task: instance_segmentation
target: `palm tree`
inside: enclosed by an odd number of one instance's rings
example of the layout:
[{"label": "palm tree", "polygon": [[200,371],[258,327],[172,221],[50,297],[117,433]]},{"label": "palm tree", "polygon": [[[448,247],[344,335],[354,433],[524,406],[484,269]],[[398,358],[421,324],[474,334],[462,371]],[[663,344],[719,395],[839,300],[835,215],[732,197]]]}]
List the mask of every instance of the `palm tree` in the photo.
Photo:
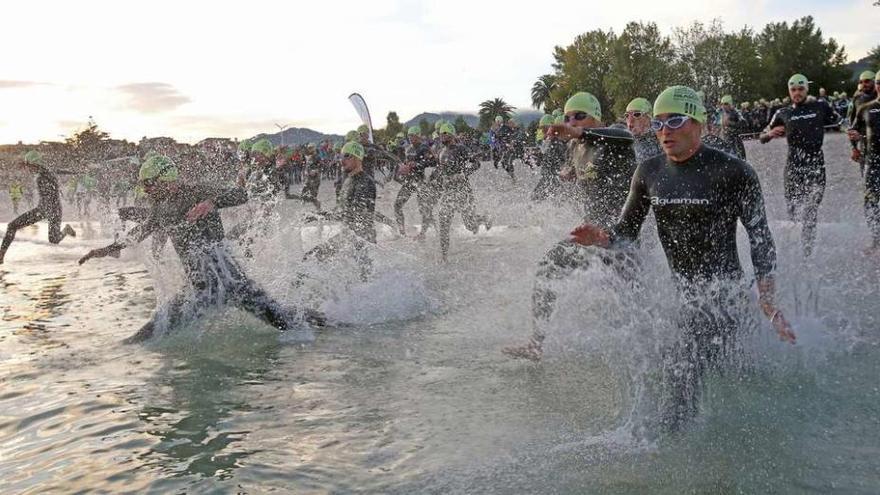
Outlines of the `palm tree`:
[{"label": "palm tree", "polygon": [[515,108],[508,104],[501,98],[494,98],[496,99],[483,101],[479,106],[480,127],[487,128],[497,116],[501,116],[507,120]]},{"label": "palm tree", "polygon": [[552,74],[546,74],[539,77],[532,87],[531,92],[532,105],[537,109],[540,109],[543,105],[546,109],[547,104],[550,100],[552,91],[556,89],[558,85],[557,77]]}]

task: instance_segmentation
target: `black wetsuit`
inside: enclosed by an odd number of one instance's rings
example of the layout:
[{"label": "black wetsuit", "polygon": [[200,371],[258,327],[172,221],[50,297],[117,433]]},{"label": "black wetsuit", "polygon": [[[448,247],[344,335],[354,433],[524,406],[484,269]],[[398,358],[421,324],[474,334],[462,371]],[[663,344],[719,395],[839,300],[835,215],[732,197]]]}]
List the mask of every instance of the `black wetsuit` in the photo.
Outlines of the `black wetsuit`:
[{"label": "black wetsuit", "polygon": [[[611,227],[617,219],[629,193],[631,178],[636,166],[632,135],[628,130],[612,128],[589,129],[575,145],[586,147],[578,149],[572,144],[570,152],[574,149],[584,153],[588,163],[579,182],[585,195],[585,211],[584,222],[598,225],[605,228]],[[549,250],[539,262],[532,296],[533,328],[535,340],[543,340],[544,336],[541,325],[548,320],[555,310],[556,293],[555,281],[569,277],[575,270],[585,270],[596,260],[613,267],[619,275],[627,280],[634,280],[638,264],[629,250],[612,251],[594,247],[586,247],[565,239]]]},{"label": "black wetsuit", "polygon": [[627,129],[605,128],[587,130],[581,139],[589,149],[588,155],[590,158],[580,178],[580,184],[583,189],[585,200],[584,208],[585,214],[583,221],[605,227],[611,224],[616,220],[627,197],[630,179],[637,165],[633,145],[634,138]]},{"label": "black wetsuit", "polygon": [[321,205],[318,199],[318,194],[321,182],[322,163],[318,159],[315,154],[306,158],[306,164],[304,168],[304,184],[301,193],[300,199],[304,202],[308,202],[314,204],[320,211]]},{"label": "black wetsuit", "polygon": [[559,173],[565,161],[567,149],[566,144],[562,141],[553,137],[546,139],[542,147],[543,151],[540,155],[540,178],[532,193],[531,198],[534,201],[542,201],[548,198],[555,198],[559,196],[562,189],[562,185]]},{"label": "black wetsuit", "polygon": [[401,234],[405,234],[405,222],[403,207],[412,195],[416,193],[422,221],[421,231],[423,232],[434,222],[432,210],[433,206],[431,196],[431,187],[425,183],[426,168],[436,167],[437,163],[428,145],[424,143],[416,145],[408,145],[405,150],[404,162],[413,168],[407,175],[396,175],[401,186],[394,204],[395,215],[398,228]]},{"label": "black wetsuit", "polygon": [[[875,83],[874,91],[868,92],[864,92],[860,91],[854,94],[851,103],[847,109],[846,117],[851,126],[855,124],[857,117],[857,113],[860,107],[877,99],[878,95]],[[860,149],[862,153],[859,162],[863,175],[865,172],[867,144],[865,137],[861,141],[851,143],[854,149]]]},{"label": "black wetsuit", "polygon": [[639,136],[634,136],[634,141],[633,146],[636,162],[639,163],[655,156],[662,154],[663,152],[655,133],[652,130]]},{"label": "black wetsuit", "polygon": [[610,231],[613,246],[625,247],[636,240],[646,215],[652,209],[656,218],[658,235],[684,303],[678,317],[682,335],[667,357],[667,382],[671,390],[671,399],[665,420],[672,429],[696,413],[704,370],[715,367],[732,355],[737,331],[746,325],[748,300],[736,244],[737,221],[744,225],[751,247],[751,260],[758,280],[771,276],[776,264],[775,246],[768,226],[761,187],[755,171],[745,162],[723,152],[703,146],[694,156],[682,163],[672,163],[663,155],[640,164],[633,178],[630,193],[619,221]]},{"label": "black wetsuit", "polygon": [[61,228],[62,210],[60,192],[57,177],[46,167],[42,165],[31,165],[38,167],[36,182],[39,199],[37,207],[24,213],[7,224],[6,232],[0,247],[0,261],[1,263],[18,230],[43,220],[48,220],[48,239],[51,244],[59,244],[66,235]]},{"label": "black wetsuit", "polygon": [[[789,150],[785,171],[785,196],[791,221],[803,221],[802,241],[805,255],[811,254],[816,234],[816,226],[819,206],[823,198],[826,181],[825,163],[822,148],[825,131],[824,126],[835,124],[840,118],[828,104],[815,101],[780,108],[771,120],[767,130],[784,125]],[[761,142],[766,143],[770,139],[762,135]]]},{"label": "black wetsuit", "polygon": [[366,242],[376,243],[375,217],[376,183],[364,171],[353,175],[347,174],[345,179],[340,189],[338,210],[331,212],[323,212],[322,216],[328,219],[342,222],[344,226],[343,231],[311,249],[304,255],[304,260],[315,259],[320,262],[325,262],[331,260],[344,248],[349,248],[361,271],[360,276],[364,282],[372,271],[372,262],[367,253]]},{"label": "black wetsuit", "polygon": [[[168,199],[155,201],[151,206],[147,219],[128,233],[126,239],[113,244],[120,248],[138,243],[157,231],[167,235],[179,257],[192,290],[177,295],[164,307],[136,334],[128,341],[137,341],[149,338],[160,323],[164,323],[169,329],[178,326],[186,319],[196,318],[212,305],[225,304],[235,304],[271,325],[281,330],[287,330],[303,317],[295,309],[282,307],[260,287],[248,278],[230,255],[222,242],[225,236],[219,209],[244,204],[248,198],[243,188],[217,189],[204,186],[180,185],[180,190]],[[195,205],[210,199],[216,208],[193,223],[187,220],[186,215]]]},{"label": "black wetsuit", "polygon": [[735,156],[743,160],[746,159],[745,149],[743,141],[740,135],[746,133],[748,129],[748,124],[746,120],[738,110],[732,108],[729,112],[721,109],[722,117],[726,112],[727,118],[727,125],[722,128],[722,138],[733,151]]},{"label": "black wetsuit", "polygon": [[439,223],[441,254],[445,260],[449,248],[451,221],[456,212],[460,211],[466,228],[472,232],[477,233],[480,223],[489,226],[488,220],[483,216],[476,214],[476,203],[473,191],[469,182],[469,175],[479,168],[479,163],[470,155],[465,147],[456,143],[442,145],[439,154],[439,165],[434,183],[439,195]]},{"label": "black wetsuit", "polygon": [[865,215],[872,237],[874,247],[880,246],[880,99],[861,105],[854,114],[854,120],[851,127],[864,136],[865,150],[864,156],[865,162],[864,176],[866,188],[864,202]]}]

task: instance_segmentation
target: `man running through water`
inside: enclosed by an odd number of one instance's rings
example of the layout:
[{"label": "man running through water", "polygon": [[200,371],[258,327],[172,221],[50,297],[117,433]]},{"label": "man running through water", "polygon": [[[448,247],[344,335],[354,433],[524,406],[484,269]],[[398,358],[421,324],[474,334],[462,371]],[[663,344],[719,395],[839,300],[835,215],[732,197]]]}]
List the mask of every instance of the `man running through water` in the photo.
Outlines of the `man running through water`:
[{"label": "man running through water", "polygon": [[778,110],[759,139],[762,144],[785,135],[788,145],[788,157],[785,169],[785,195],[790,219],[795,222],[802,222],[802,242],[804,257],[810,256],[815,242],[818,211],[824,195],[826,176],[824,157],[822,149],[826,126],[839,122],[839,115],[826,103],[807,100],[809,84],[805,75],[795,74],[787,81],[792,104]]},{"label": "man running through water", "polygon": [[[848,135],[852,143],[865,142],[864,167],[865,190],[864,207],[866,220],[872,237],[872,242],[867,252],[874,254],[880,253],[880,96],[872,101],[863,104],[853,112],[853,120]],[[880,72],[875,76],[880,82]]]},{"label": "man running through water", "polygon": [[403,208],[413,193],[416,193],[422,221],[419,235],[422,236],[434,222],[432,210],[433,208],[430,187],[426,182],[426,169],[436,167],[437,163],[429,146],[422,140],[420,126],[412,126],[407,130],[408,142],[404,152],[404,163],[399,166],[395,177],[401,184],[394,206],[397,226],[401,235],[405,235],[405,220]]},{"label": "man running through water", "polygon": [[[863,105],[874,101],[878,96],[875,80],[877,79],[878,73],[867,70],[861,73],[859,77],[858,90],[854,95],[851,104],[847,110],[847,119],[851,126],[857,119],[856,111]],[[864,175],[866,160],[863,150],[867,151],[867,143],[863,135],[862,140],[852,142],[852,150],[851,159],[860,164]]]},{"label": "man running through water", "polygon": [[42,155],[36,151],[32,150],[25,154],[19,165],[24,171],[37,174],[36,182],[39,199],[37,207],[24,213],[10,222],[7,226],[5,235],[0,246],[0,265],[4,260],[6,252],[13,241],[18,230],[44,220],[48,220],[48,241],[53,244],[58,244],[67,236],[75,237],[76,233],[69,224],[64,226],[61,230],[62,209],[58,180],[54,173],[44,165]]},{"label": "man running through water", "polygon": [[243,204],[248,200],[244,188],[217,189],[205,186],[180,184],[177,166],[163,155],[151,154],[140,168],[138,178],[146,194],[153,200],[146,220],[127,233],[125,237],[105,247],[92,250],[79,260],[80,265],[90,259],[118,255],[121,250],[139,243],[157,231],[167,234],[181,262],[190,287],[172,298],[168,305],[159,309],[151,320],[125,342],[139,342],[149,338],[159,329],[171,329],[200,316],[213,305],[234,304],[282,331],[300,327],[304,322],[319,325],[324,323],[323,315],[310,311],[300,312],[293,308],[285,308],[247,277],[228,251],[224,242],[224,231],[219,209]]},{"label": "man running through water", "polygon": [[776,260],[774,243],[767,222],[759,179],[749,164],[730,155],[701,145],[700,137],[706,118],[705,108],[695,91],[683,86],[674,86],[663,91],[655,101],[653,127],[665,153],[640,164],[633,177],[627,202],[618,221],[610,229],[587,223],[572,231],[572,241],[581,245],[618,249],[636,241],[646,215],[652,208],[657,219],[657,231],[683,304],[676,323],[681,332],[676,344],[667,352],[666,382],[670,390],[670,400],[664,419],[666,427],[676,429],[696,413],[705,371],[718,367],[733,356],[737,334],[749,312],[733,310],[731,304],[738,308],[747,298],[736,242],[737,220],[745,227],[751,247],[751,257],[756,276],[761,308],[783,341],[794,343],[796,335],[775,303],[774,271]]},{"label": "man running through water", "polygon": [[558,198],[562,190],[562,184],[559,174],[566,157],[567,148],[565,142],[558,137],[549,135],[548,130],[556,120],[553,115],[543,115],[539,122],[538,133],[541,137],[539,160],[540,178],[531,195],[531,201],[542,201],[549,198]]},{"label": "man running through water", "polygon": [[491,227],[491,223],[487,217],[476,213],[476,202],[473,191],[469,182],[469,176],[479,168],[479,163],[474,160],[465,147],[455,141],[455,129],[451,124],[445,123],[439,129],[439,137],[441,144],[438,161],[439,165],[436,181],[436,186],[439,193],[439,222],[441,257],[445,263],[449,249],[451,222],[456,212],[460,212],[466,228],[473,233],[477,233],[481,224],[485,226],[488,231]]},{"label": "man running through water", "polygon": [[320,262],[326,262],[334,258],[344,249],[350,249],[359,267],[361,280],[366,282],[372,270],[372,262],[367,252],[366,242],[376,244],[376,231],[374,226],[376,194],[376,185],[373,179],[368,176],[363,166],[365,150],[362,144],[351,140],[342,147],[342,165],[345,175],[345,179],[342,185],[339,198],[339,208],[332,212],[318,212],[307,217],[307,221],[320,218],[343,222],[343,231],[335,235],[325,242],[313,248],[305,254],[304,261],[314,259]]},{"label": "man running through water", "polygon": [[[569,155],[568,172],[562,173],[570,177],[575,174],[570,170],[578,170],[584,222],[609,227],[614,224],[626,200],[632,175],[636,166],[632,135],[627,130],[600,127],[601,105],[591,93],[578,92],[565,103],[563,123],[552,125],[548,131],[548,135],[568,142]],[[512,357],[538,361],[542,356],[544,336],[542,326],[554,313],[556,298],[555,286],[557,281],[566,278],[576,270],[588,268],[597,257],[602,263],[614,267],[618,274],[627,279],[634,279],[637,264],[630,250],[602,251],[581,246],[568,239],[552,247],[539,262],[532,296],[533,334],[527,345],[504,348],[503,352]]]},{"label": "man running through water", "polygon": [[662,154],[661,148],[655,134],[651,129],[652,107],[651,103],[646,99],[641,97],[637,97],[628,104],[624,115],[627,128],[634,138],[633,146],[637,164],[649,158]]}]

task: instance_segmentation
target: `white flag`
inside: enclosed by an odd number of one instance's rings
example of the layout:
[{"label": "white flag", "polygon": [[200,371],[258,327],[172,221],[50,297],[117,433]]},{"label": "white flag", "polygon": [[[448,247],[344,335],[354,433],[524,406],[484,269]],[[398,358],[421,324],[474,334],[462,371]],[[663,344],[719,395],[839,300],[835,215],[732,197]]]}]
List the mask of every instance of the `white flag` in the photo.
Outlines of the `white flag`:
[{"label": "white flag", "polygon": [[363,97],[357,93],[353,93],[348,97],[361,119],[364,125],[366,125],[369,131],[369,139],[370,143],[374,143],[373,136],[373,132],[370,114],[366,103]]}]

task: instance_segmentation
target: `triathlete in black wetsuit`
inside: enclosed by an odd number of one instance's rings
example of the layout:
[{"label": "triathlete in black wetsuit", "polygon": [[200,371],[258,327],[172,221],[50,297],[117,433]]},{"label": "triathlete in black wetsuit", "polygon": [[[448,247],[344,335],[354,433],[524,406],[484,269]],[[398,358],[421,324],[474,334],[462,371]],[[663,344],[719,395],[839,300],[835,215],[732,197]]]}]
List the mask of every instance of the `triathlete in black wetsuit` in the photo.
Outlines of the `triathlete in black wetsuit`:
[{"label": "triathlete in black wetsuit", "polygon": [[851,141],[855,143],[865,141],[865,151],[864,158],[865,164],[864,175],[866,188],[865,192],[864,205],[866,220],[872,235],[872,243],[870,250],[877,252],[880,248],[880,99],[876,99],[868,103],[862,104],[853,114],[854,119],[848,134]]},{"label": "triathlete in black wetsuit", "polygon": [[403,207],[412,195],[416,193],[422,221],[420,234],[424,234],[428,227],[434,223],[430,188],[425,182],[426,168],[437,167],[437,162],[428,145],[424,143],[418,126],[413,126],[408,129],[409,144],[405,147],[404,163],[398,169],[395,177],[401,184],[394,206],[397,225],[401,235],[405,235],[405,221]]},{"label": "triathlete in black wetsuit", "polygon": [[649,158],[662,154],[660,146],[655,134],[650,128],[650,124],[652,116],[652,108],[650,103],[647,99],[639,97],[632,100],[627,106],[624,116],[627,128],[634,138],[633,147],[637,164]]},{"label": "triathlete in black wetsuit", "polygon": [[[859,89],[853,96],[852,101],[847,110],[846,116],[851,125],[856,121],[856,112],[862,105],[874,101],[878,96],[876,81],[878,74],[868,70],[862,72],[859,77]],[[865,171],[866,158],[864,155],[867,150],[867,143],[863,136],[861,140],[852,142],[852,160],[858,162],[862,168],[863,175]]]},{"label": "triathlete in black wetsuit", "polygon": [[802,239],[804,255],[809,256],[812,252],[816,234],[816,226],[819,206],[823,198],[826,181],[825,163],[822,148],[826,126],[839,122],[839,117],[829,104],[816,101],[807,101],[808,84],[807,77],[796,73],[788,82],[792,104],[778,110],[772,118],[767,128],[760,136],[760,143],[766,143],[775,138],[786,136],[789,150],[785,173],[785,196],[790,220],[803,222]]},{"label": "triathlete in black wetsuit", "polygon": [[0,247],[0,264],[2,264],[6,253],[18,230],[46,219],[49,225],[48,236],[49,243],[58,244],[67,236],[76,236],[75,231],[68,225],[61,229],[62,208],[57,177],[43,163],[42,157],[37,151],[30,151],[24,157],[21,166],[28,171],[38,174],[36,180],[39,199],[37,207],[24,213],[7,224],[6,232]]},{"label": "triathlete in black wetsuit", "polygon": [[[587,246],[625,248],[636,240],[646,215],[653,209],[657,220],[658,235],[684,301],[679,323],[682,333],[676,346],[668,353],[667,382],[671,390],[671,400],[665,419],[669,427],[676,428],[696,412],[704,371],[719,365],[732,352],[736,331],[744,315],[730,310],[729,305],[745,300],[740,280],[743,276],[736,249],[737,220],[742,223],[749,237],[762,308],[784,340],[794,342],[794,333],[774,303],[774,285],[772,273],[775,266],[775,252],[772,237],[767,224],[760,184],[754,171],[748,164],[728,154],[702,146],[700,138],[706,115],[701,98],[690,88],[675,86],[660,93],[654,106],[655,119],[652,123],[666,154],[641,162],[633,177],[629,195],[618,222],[609,228],[586,224],[572,231],[572,242]],[[533,352],[511,355],[540,359],[540,338],[524,348]]]},{"label": "triathlete in black wetsuit", "polygon": [[308,251],[303,260],[315,259],[320,262],[326,262],[333,258],[344,248],[351,248],[353,255],[361,270],[361,279],[366,281],[372,271],[372,262],[367,253],[366,242],[376,243],[375,217],[376,185],[363,169],[364,147],[358,142],[347,142],[342,149],[342,164],[346,176],[341,188],[339,198],[339,208],[333,212],[319,212],[316,217],[342,222],[344,227],[343,231]]},{"label": "triathlete in black wetsuit", "polygon": [[139,179],[148,195],[154,200],[147,219],[129,232],[125,239],[91,251],[79,260],[80,265],[91,258],[118,255],[119,251],[142,241],[157,231],[165,231],[179,257],[190,284],[190,290],[177,295],[131,338],[127,342],[137,342],[150,338],[159,327],[176,328],[187,319],[198,318],[209,306],[221,304],[234,304],[280,330],[290,329],[305,321],[319,324],[323,323],[323,317],[316,313],[283,307],[254,282],[249,279],[228,252],[223,242],[225,235],[218,209],[244,204],[248,199],[243,188],[219,189],[178,183],[178,168],[166,157],[153,154],[145,161],[139,172]]},{"label": "triathlete in black wetsuit", "polygon": [[455,129],[451,124],[445,123],[440,128],[439,133],[441,144],[438,161],[439,165],[435,185],[439,194],[439,225],[441,256],[445,262],[449,251],[451,222],[456,212],[460,210],[465,227],[473,233],[477,233],[480,224],[485,225],[487,230],[492,226],[487,217],[476,213],[476,203],[473,191],[469,182],[469,176],[479,168],[479,163],[471,156],[466,148],[460,144],[455,142]]},{"label": "triathlete in black wetsuit", "polygon": [[557,199],[562,195],[562,184],[559,174],[566,158],[567,148],[566,143],[557,137],[547,135],[550,126],[554,124],[555,118],[551,115],[546,115],[541,118],[539,125],[539,132],[545,133],[539,145],[541,150],[539,157],[540,178],[533,191],[531,197],[532,201],[542,201],[548,198]]}]

